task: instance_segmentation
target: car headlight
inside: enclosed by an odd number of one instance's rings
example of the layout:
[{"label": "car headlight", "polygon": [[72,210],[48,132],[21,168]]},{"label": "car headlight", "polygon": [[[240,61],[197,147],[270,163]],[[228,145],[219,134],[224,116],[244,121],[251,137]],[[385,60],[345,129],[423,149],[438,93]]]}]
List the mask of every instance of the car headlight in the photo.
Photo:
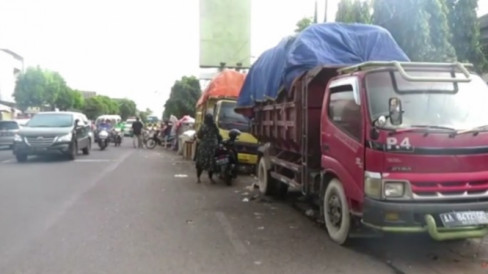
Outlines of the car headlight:
[{"label": "car headlight", "polygon": [[20,134],[15,134],[14,137],[14,142],[23,142],[23,140],[22,136],[18,135]]},{"label": "car headlight", "polygon": [[58,137],[56,141],[59,142],[69,142],[71,141],[73,136],[72,133],[68,133],[68,134],[61,136]]},{"label": "car headlight", "polygon": [[380,199],[382,196],[382,178],[380,173],[370,172],[366,171],[365,174],[364,189],[366,196],[376,199]]},{"label": "car headlight", "polygon": [[387,198],[399,198],[404,196],[405,192],[405,183],[403,182],[392,182],[386,181],[384,185],[384,197]]}]

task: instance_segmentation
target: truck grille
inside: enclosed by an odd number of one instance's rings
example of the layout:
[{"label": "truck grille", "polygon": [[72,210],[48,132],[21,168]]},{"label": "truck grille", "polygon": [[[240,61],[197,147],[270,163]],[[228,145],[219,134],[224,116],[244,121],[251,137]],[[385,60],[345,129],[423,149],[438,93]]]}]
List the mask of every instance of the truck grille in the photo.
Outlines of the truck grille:
[{"label": "truck grille", "polygon": [[48,147],[53,144],[54,140],[54,137],[26,137],[26,140],[29,145],[33,147]]},{"label": "truck grille", "polygon": [[411,182],[411,186],[414,199],[452,199],[473,198],[477,198],[488,197],[488,181],[473,181],[469,182]]}]

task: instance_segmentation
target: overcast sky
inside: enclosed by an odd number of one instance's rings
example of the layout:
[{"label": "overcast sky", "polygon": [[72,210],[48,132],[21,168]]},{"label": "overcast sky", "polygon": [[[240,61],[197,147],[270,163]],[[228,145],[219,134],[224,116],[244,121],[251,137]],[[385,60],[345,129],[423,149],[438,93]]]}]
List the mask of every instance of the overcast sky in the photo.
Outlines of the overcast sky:
[{"label": "overcast sky", "polygon": [[[86,0],[82,1],[66,0],[0,0],[0,48],[8,48],[24,56],[27,65],[36,65],[60,72],[72,88],[93,91],[113,97],[125,97],[135,100],[140,109],[150,108],[157,114],[161,113],[164,102],[167,98],[172,84],[183,75],[199,75],[198,62],[199,13],[197,0]],[[265,50],[277,44],[282,37],[293,33],[297,21],[305,16],[313,16],[314,0],[252,0],[252,25],[251,50],[253,56],[258,56]],[[338,0],[329,0],[329,19],[335,14]],[[479,14],[488,13],[488,1],[481,0]],[[319,0],[319,16],[323,18],[324,0]]]}]

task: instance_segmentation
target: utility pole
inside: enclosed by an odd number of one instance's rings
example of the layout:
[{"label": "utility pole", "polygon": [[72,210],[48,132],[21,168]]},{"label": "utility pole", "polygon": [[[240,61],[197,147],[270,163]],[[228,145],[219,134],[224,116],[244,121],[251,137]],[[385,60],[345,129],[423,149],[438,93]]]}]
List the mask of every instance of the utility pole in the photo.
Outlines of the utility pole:
[{"label": "utility pole", "polygon": [[314,22],[312,23],[317,24],[318,22],[318,5],[317,0],[315,0],[315,5],[314,18]]},{"label": "utility pole", "polygon": [[327,21],[328,7],[328,0],[325,0],[325,10],[324,19],[324,23],[328,22]]}]

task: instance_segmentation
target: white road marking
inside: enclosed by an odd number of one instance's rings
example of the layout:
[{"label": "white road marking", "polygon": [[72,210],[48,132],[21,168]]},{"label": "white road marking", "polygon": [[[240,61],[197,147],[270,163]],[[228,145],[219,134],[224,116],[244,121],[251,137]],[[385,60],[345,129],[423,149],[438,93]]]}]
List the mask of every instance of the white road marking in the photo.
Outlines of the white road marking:
[{"label": "white road marking", "polygon": [[5,164],[9,163],[14,162],[14,159],[6,159],[8,160],[4,160],[0,162],[0,164]]},{"label": "white road marking", "polygon": [[231,225],[229,221],[223,212],[215,212],[215,214],[219,222],[223,228],[226,235],[232,244],[236,252],[240,255],[244,255],[248,252],[247,249],[244,244],[238,237],[234,232]]},{"label": "white road marking", "polygon": [[95,163],[102,162],[112,162],[116,160],[104,159],[78,159],[74,161],[77,162],[86,163],[95,162]]}]

